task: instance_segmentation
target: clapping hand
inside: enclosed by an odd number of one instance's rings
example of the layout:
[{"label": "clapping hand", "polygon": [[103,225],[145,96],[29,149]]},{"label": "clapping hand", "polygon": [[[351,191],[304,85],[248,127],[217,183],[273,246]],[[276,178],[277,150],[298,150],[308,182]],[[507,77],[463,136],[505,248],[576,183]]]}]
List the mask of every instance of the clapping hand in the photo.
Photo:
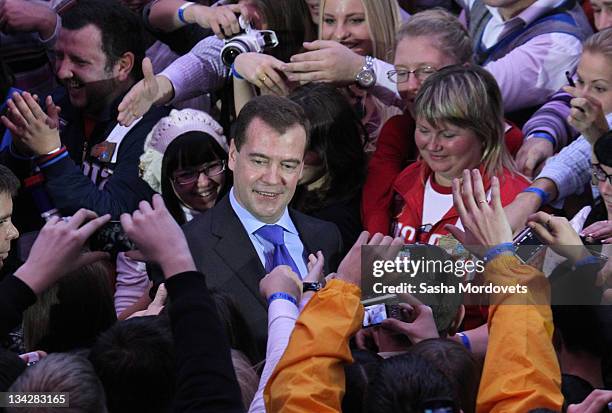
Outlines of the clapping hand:
[{"label": "clapping hand", "polygon": [[7,102],[8,110],[7,116],[2,116],[1,121],[11,133],[13,137],[13,143],[19,151],[27,154],[40,155],[45,155],[61,147],[59,131],[59,117],[60,107],[56,106],[49,95],[46,100],[47,113],[44,112],[37,101],[37,96],[33,96],[27,92],[22,92],[22,94],[15,92]]}]

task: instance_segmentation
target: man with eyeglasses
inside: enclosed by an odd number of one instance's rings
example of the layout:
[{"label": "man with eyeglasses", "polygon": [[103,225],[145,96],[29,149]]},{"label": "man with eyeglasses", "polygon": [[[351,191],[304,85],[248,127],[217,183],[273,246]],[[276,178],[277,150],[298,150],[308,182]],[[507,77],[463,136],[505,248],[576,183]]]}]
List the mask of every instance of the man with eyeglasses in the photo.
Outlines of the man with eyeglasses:
[{"label": "man with eyeglasses", "polygon": [[[326,274],[335,269],[342,249],[340,233],[334,224],[306,216],[287,207],[293,196],[304,165],[303,160],[308,141],[308,122],[300,106],[283,97],[261,96],[251,100],[242,109],[235,123],[235,134],[229,149],[228,167],[233,173],[234,182],[230,192],[211,209],[184,225],[185,234],[197,268],[206,275],[208,287],[221,289],[234,297],[242,313],[255,336],[258,348],[263,356],[267,337],[267,303],[260,294],[259,281],[277,265],[287,265],[301,278],[307,275],[308,255],[321,251],[324,257]],[[284,294],[273,294],[268,301],[279,300],[297,312],[297,298]],[[190,180],[200,171],[193,171],[186,175],[175,175],[175,180]],[[202,170],[212,175],[221,166],[217,166]]]}]

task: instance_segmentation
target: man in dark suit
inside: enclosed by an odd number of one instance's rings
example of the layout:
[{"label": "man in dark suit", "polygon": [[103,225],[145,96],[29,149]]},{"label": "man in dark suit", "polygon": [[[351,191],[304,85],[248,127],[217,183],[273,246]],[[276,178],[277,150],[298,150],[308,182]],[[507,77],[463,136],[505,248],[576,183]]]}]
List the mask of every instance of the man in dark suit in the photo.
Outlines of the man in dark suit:
[{"label": "man in dark suit", "polygon": [[[309,217],[287,207],[293,196],[303,168],[303,158],[308,142],[309,126],[301,107],[285,98],[261,95],[244,106],[236,122],[236,132],[230,146],[228,165],[234,174],[234,185],[229,194],[210,210],[186,224],[183,228],[198,270],[206,274],[208,286],[226,291],[235,298],[245,319],[253,331],[260,351],[264,354],[267,335],[267,306],[259,291],[259,280],[277,264],[290,265],[302,278],[307,274],[306,263],[308,254],[323,251],[326,263],[326,273],[336,268],[342,247],[340,233],[334,224]],[[280,231],[283,245],[279,247],[278,241],[271,241],[265,229]],[[286,257],[279,262],[279,256]]]}]

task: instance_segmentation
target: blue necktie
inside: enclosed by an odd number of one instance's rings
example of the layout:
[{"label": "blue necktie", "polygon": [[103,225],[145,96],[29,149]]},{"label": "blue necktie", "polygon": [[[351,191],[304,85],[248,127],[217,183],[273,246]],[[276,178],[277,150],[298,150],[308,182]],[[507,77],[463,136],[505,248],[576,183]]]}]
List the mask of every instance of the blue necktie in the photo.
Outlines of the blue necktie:
[{"label": "blue necktie", "polygon": [[289,265],[297,275],[301,277],[300,272],[290,254],[284,242],[284,229],[278,225],[266,225],[255,231],[255,234],[261,237],[274,245],[272,261],[267,253],[266,256],[266,263],[265,268],[268,273],[277,266],[282,265]]}]

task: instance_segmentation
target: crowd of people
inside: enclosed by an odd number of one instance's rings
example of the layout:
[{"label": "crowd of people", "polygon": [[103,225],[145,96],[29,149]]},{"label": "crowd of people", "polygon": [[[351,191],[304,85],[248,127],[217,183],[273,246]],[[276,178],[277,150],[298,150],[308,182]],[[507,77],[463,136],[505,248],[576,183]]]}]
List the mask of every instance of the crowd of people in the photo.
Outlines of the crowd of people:
[{"label": "crowd of people", "polygon": [[[429,0],[425,1],[367,0],[0,0],[0,395],[0,412],[154,413],[159,412],[258,412],[433,413],[544,412],[597,413],[612,411],[612,167],[612,4],[606,0]],[[373,250],[381,260],[433,251],[438,260],[468,256],[485,264],[468,279],[472,285],[520,286],[524,294],[493,295],[483,302],[440,293],[434,305],[415,294],[393,295],[394,304],[364,313],[363,291]],[[418,274],[433,283],[468,283],[447,271]],[[524,256],[517,244],[526,234],[540,253]]]}]

